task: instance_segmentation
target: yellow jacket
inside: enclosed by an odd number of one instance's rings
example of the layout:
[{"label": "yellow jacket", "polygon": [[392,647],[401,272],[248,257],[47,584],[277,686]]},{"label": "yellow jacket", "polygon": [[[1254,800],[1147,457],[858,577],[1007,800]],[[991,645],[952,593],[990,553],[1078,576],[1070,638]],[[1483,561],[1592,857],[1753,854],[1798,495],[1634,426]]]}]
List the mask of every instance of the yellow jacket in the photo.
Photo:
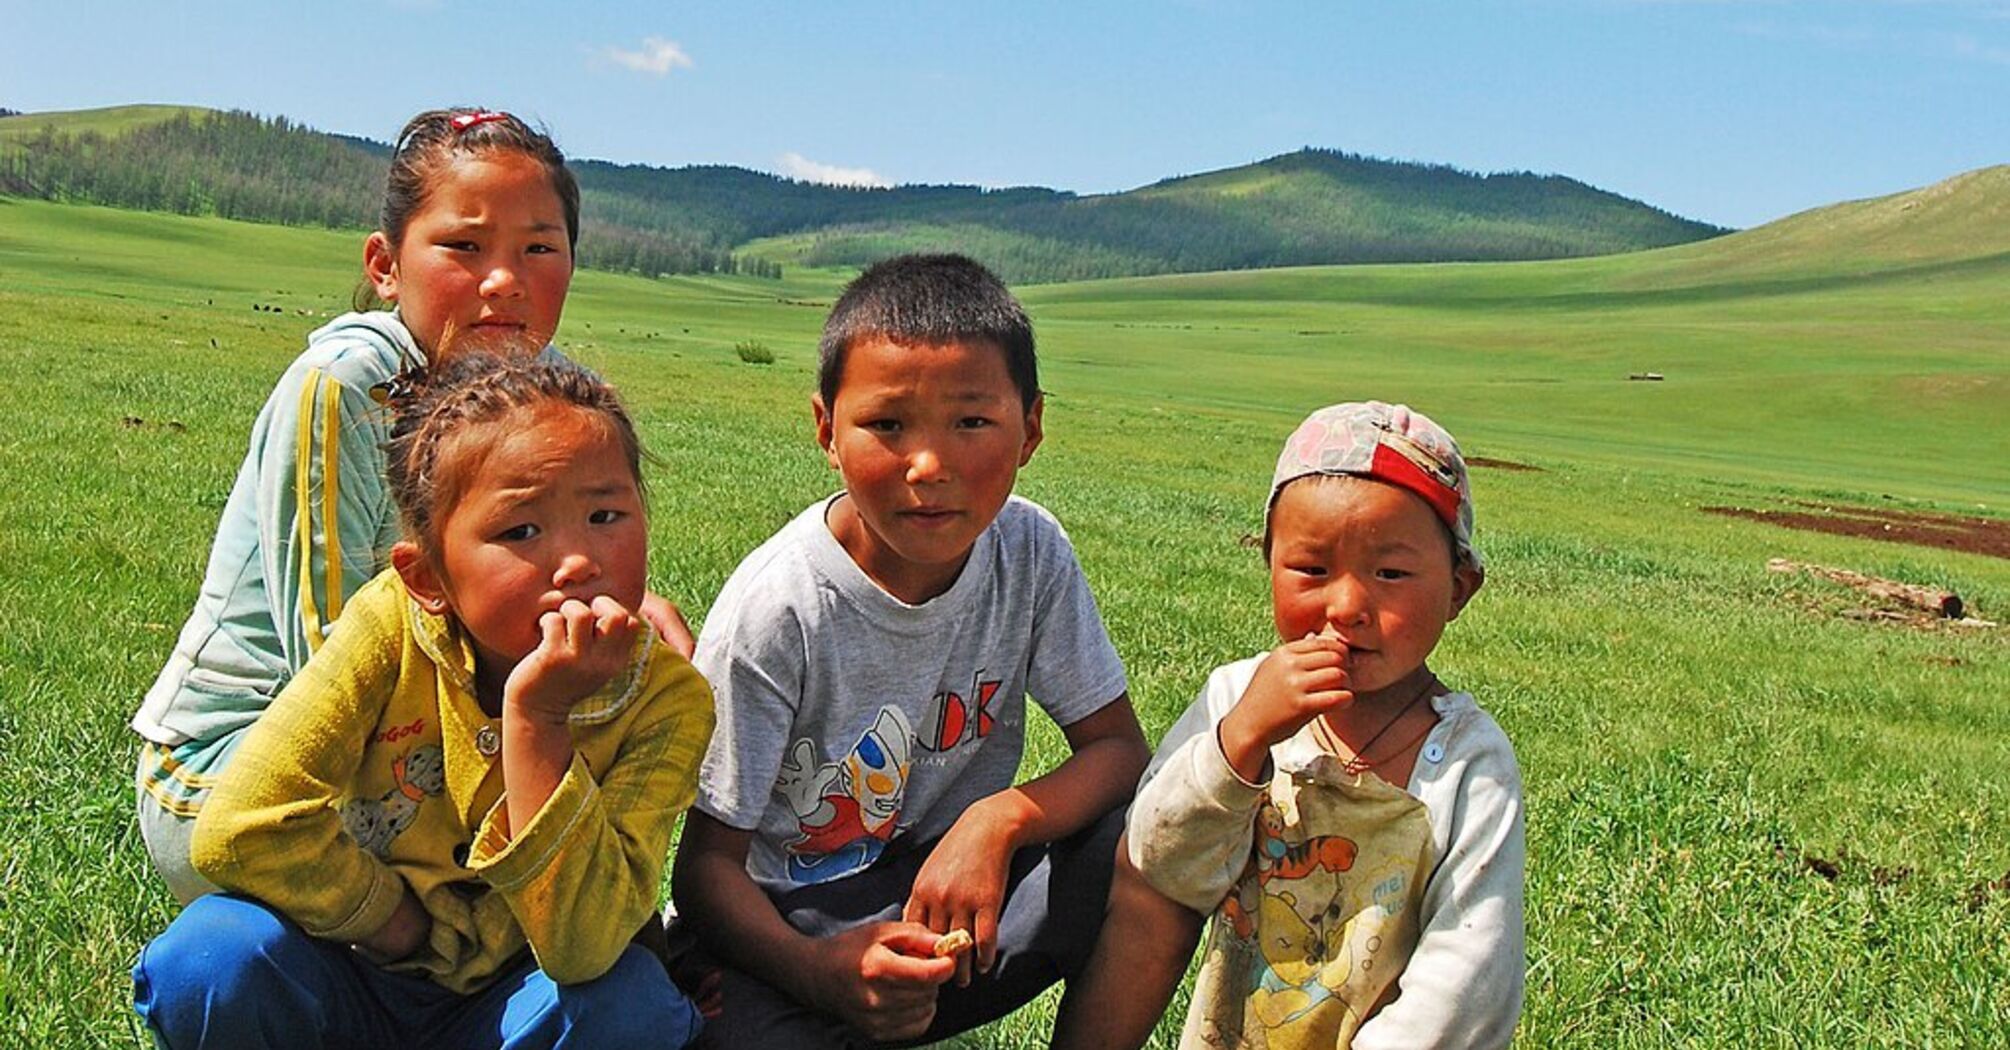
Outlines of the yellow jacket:
[{"label": "yellow jacket", "polygon": [[589,981],[609,969],[655,906],[674,821],[690,803],[714,719],[710,689],[693,667],[646,632],[628,669],[575,708],[570,717],[575,748],[571,767],[539,814],[512,837],[506,834],[499,720],[484,715],[473,693],[474,651],[453,622],[418,609],[394,571],[387,571],[355,594],[333,633],[247,734],[196,823],[190,854],[196,870],[224,889],[257,898],[292,918],[313,936],[355,942],[381,928],[408,885],[433,919],[429,944],[390,969],[420,973],[458,994],[482,988],[528,944],[544,972],[560,984]]}]

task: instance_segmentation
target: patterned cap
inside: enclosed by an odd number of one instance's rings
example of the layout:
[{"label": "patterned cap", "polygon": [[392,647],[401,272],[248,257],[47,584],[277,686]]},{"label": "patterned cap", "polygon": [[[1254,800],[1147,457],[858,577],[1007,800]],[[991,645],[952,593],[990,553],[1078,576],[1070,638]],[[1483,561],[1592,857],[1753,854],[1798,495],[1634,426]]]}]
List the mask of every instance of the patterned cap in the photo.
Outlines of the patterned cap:
[{"label": "patterned cap", "polygon": [[1483,561],[1472,541],[1474,513],[1467,467],[1452,436],[1429,418],[1404,406],[1372,401],[1332,405],[1314,412],[1288,438],[1274,473],[1265,523],[1281,489],[1293,480],[1310,475],[1351,475],[1371,478],[1403,488],[1421,497],[1450,530],[1459,559],[1483,572]]}]

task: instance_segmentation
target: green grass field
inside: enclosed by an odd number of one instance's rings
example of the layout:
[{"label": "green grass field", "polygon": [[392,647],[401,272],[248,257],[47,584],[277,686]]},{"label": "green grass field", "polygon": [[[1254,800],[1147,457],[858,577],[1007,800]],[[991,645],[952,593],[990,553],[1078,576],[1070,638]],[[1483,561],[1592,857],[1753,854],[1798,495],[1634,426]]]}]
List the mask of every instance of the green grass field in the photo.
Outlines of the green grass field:
[{"label": "green grass field", "polygon": [[[2010,621],[2010,560],[1798,532],[1701,514],[1701,506],[1787,507],[1799,500],[2010,517],[2010,248],[1970,232],[1887,253],[1821,230],[1864,215],[1845,211],[1784,248],[1774,228],[1656,253],[1568,262],[1247,272],[1024,289],[1041,335],[1049,439],[1020,483],[1071,529],[1154,740],[1190,701],[1210,667],[1272,645],[1263,568],[1239,540],[1256,528],[1277,443],[1305,411],[1336,399],[1407,400],[1448,425],[1472,454],[1541,467],[1475,473],[1480,539],[1490,580],[1433,659],[1443,678],[1480,696],[1515,741],[1527,783],[1529,982],[1523,1045],[1582,1047],[1877,1045],[1990,1046],[2010,1044],[2010,892],[1988,885],[2010,872],[2010,630],[1899,627],[1837,617],[1855,599],[1840,587],[1764,571],[1775,555],[1954,588],[1980,617]],[[133,828],[129,717],[187,613],[251,417],[306,332],[348,302],[361,236],[0,199],[0,565],[0,925],[0,1042],[41,1048],[136,1044],[127,971],[140,946],[173,916]],[[843,274],[796,270],[784,281],[578,276],[560,342],[622,387],[661,466],[653,477],[652,583],[699,617],[738,558],[834,481],[811,439],[808,405],[816,328]],[[1052,1000],[962,1042],[1001,1047],[1043,1043]],[[1059,760],[1059,733],[1036,726],[1028,773]],[[733,346],[751,338],[776,350],[775,365],[742,364]],[[1178,1006],[1157,1040],[1172,1045]]]}]

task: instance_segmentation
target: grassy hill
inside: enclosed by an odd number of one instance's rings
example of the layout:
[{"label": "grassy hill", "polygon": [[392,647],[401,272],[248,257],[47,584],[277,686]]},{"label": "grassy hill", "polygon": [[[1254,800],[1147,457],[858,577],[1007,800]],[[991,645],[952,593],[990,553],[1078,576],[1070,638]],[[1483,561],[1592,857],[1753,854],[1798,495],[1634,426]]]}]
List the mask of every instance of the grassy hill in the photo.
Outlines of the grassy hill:
[{"label": "grassy hill", "polygon": [[[1501,260],[1590,256],[1688,242],[1724,232],[1559,176],[1483,174],[1307,148],[1239,168],[1171,179],[1125,193],[1088,196],[1035,187],[996,190],[950,185],[864,189],[809,184],[738,168],[710,165],[668,169],[581,159],[574,164],[583,192],[582,263],[631,273],[770,271],[773,265],[858,266],[901,250],[965,250],[1020,282],[1334,263]],[[163,107],[126,107],[86,113],[0,117],[0,192],[198,214],[343,226],[370,223],[386,147],[366,140],[311,131],[283,120]],[[315,186],[302,186],[299,172],[322,172]],[[286,203],[304,194],[316,201],[306,210]]]},{"label": "grassy hill", "polygon": [[66,134],[89,132],[107,136],[117,135],[142,127],[163,122],[180,115],[195,116],[211,111],[201,107],[154,104],[141,104],[97,109],[16,114],[0,116],[0,140],[19,139],[40,133],[43,128]]},{"label": "grassy hill", "polygon": [[[126,107],[71,115],[68,121],[47,122],[37,113],[0,118],[0,194],[295,225],[364,229],[376,222],[390,147],[352,137],[323,134],[279,118],[263,119],[247,113],[152,107]],[[730,252],[707,235],[678,228],[646,228],[607,219],[611,210],[585,191],[579,260],[583,267],[653,274],[663,272],[731,272],[740,268]]]},{"label": "grassy hill", "polygon": [[1988,267],[2010,255],[2010,165],[1999,165],[1961,173],[1929,186],[1882,197],[1819,207],[1702,245],[1665,252],[1659,265],[1641,275],[1671,285],[1867,275],[1903,270],[1922,274],[1977,266]]},{"label": "grassy hill", "polygon": [[[1127,389],[1150,390],[1169,409],[1258,415],[1277,425],[1294,411],[1340,397],[1398,397],[1451,406],[1455,419],[1501,442],[1508,454],[1666,467],[1751,482],[1788,482],[1969,507],[2001,504],[2009,489],[2010,319],[2010,167],[1971,172],[1917,191],[1823,208],[1711,241],[1619,256],[1510,265],[1310,268],[1100,282],[1032,289],[1049,339],[1079,340],[1103,351],[1103,366],[1091,373],[1098,395],[1122,399]],[[1661,383],[1627,382],[1628,373],[1664,373]]]},{"label": "grassy hill", "polygon": [[[886,216],[870,222],[849,222],[780,244],[762,243],[747,250],[793,252],[793,259],[815,265],[861,265],[891,249],[968,249],[1020,280],[1035,280],[1339,263],[1534,259],[1606,254],[1692,241],[1724,232],[1558,176],[1519,173],[1480,175],[1447,167],[1380,160],[1328,150],[1306,149],[1238,168],[1164,181],[1131,192],[1085,197],[1055,194],[1002,201],[933,200],[923,206],[890,207]],[[1070,247],[1102,256],[1070,259],[1058,275],[1024,263]]]}]

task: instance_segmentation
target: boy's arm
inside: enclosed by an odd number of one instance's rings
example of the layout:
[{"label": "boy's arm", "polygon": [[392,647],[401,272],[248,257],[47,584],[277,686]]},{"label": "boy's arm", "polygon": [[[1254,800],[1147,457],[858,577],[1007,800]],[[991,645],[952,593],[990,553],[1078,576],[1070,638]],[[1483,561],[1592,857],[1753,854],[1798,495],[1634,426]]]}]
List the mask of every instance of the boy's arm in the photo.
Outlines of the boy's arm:
[{"label": "boy's arm", "polygon": [[672,828],[695,795],[698,766],[714,726],[711,694],[700,675],[684,661],[659,658],[651,663],[648,694],[630,702],[646,705],[605,770],[595,770],[575,751],[556,785],[528,820],[513,820],[509,786],[476,830],[466,866],[501,894],[527,938],[541,969],[562,985],[600,977],[619,958],[634,931],[655,908]]},{"label": "boy's arm", "polygon": [[[409,893],[401,877],[345,834],[335,804],[355,774],[397,678],[396,589],[378,588],[359,593],[353,622],[304,667],[249,730],[197,819],[190,845],[192,865],[219,887],[255,897],[292,918],[313,936],[351,943],[367,942],[386,927]],[[400,948],[417,946],[409,934]]]},{"label": "boy's arm", "polygon": [[[1082,829],[1129,798],[1150,756],[1126,688],[1123,666],[1111,642],[1071,543],[1057,521],[1041,509],[1023,511],[1030,562],[1041,581],[1034,603],[1026,689],[1061,725],[1072,755],[1047,774],[980,800],[962,815],[948,835],[978,835],[1005,859],[1016,847],[1054,841]],[[948,852],[938,845],[930,862]],[[1002,894],[1003,867],[1000,863],[999,888]]]},{"label": "boy's arm", "polygon": [[1151,756],[1126,693],[1088,716],[1061,728],[1073,753],[1048,774],[980,799],[963,812],[938,843],[916,877],[903,917],[940,932],[963,928],[974,936],[976,951],[959,959],[959,980],[967,983],[970,966],[988,972],[996,954],[997,926],[1012,855],[1019,848],[1064,838],[1124,803]]},{"label": "boy's arm", "polygon": [[918,874],[904,915],[939,931],[966,929],[974,936],[977,950],[959,958],[959,982],[967,982],[973,967],[987,971],[996,953],[996,926],[1012,854],[1020,846],[1053,841],[1083,828],[1127,799],[1150,755],[1129,700],[1123,667],[1106,630],[1071,543],[1053,516],[1033,505],[1014,502],[1000,516],[1011,523],[1006,544],[1026,559],[1025,568],[1039,580],[1034,598],[1025,690],[1061,725],[1073,754],[1048,774],[981,799],[962,813],[934,849]]},{"label": "boy's arm", "polygon": [[744,866],[753,833],[731,827],[694,808],[688,815],[673,866],[673,894],[679,906],[680,921],[689,923],[709,949],[733,966],[819,1010],[838,1017],[868,1037],[881,1041],[911,1038],[925,1031],[934,1015],[937,988],[955,972],[953,960],[931,956],[936,934],[911,923],[871,923],[832,937],[809,938],[788,925],[764,891],[753,880]]},{"label": "boy's arm", "polygon": [[1447,853],[1433,874],[1422,902],[1420,939],[1397,982],[1398,997],[1368,1020],[1355,1035],[1354,1046],[1363,1050],[1418,1046],[1490,1048],[1507,1046],[1514,1033],[1523,1000],[1526,967],[1523,910],[1525,850],[1520,778],[1506,737],[1488,722],[1491,737],[1459,775],[1456,795],[1446,801],[1453,807],[1453,824]]},{"label": "boy's arm", "polygon": [[932,958],[934,935],[910,923],[871,923],[830,938],[809,938],[792,928],[746,869],[754,832],[733,825],[757,825],[773,793],[793,731],[794,713],[804,693],[803,654],[807,629],[788,602],[770,600],[777,591],[750,581],[760,573],[744,564],[728,582],[708,616],[694,661],[716,690],[720,724],[702,766],[700,800],[689,812],[675,855],[672,879],[680,922],[688,922],[708,950],[739,969],[882,1042],[923,1033],[934,1014],[936,989],[955,971],[952,960]]},{"label": "boy's arm", "polygon": [[1127,691],[1090,715],[1061,728],[1072,755],[1048,773],[994,795],[978,804],[994,806],[1020,846],[1048,842],[1074,834],[1129,799],[1151,756]]},{"label": "boy's arm", "polygon": [[1134,867],[1158,892],[1203,915],[1212,911],[1233,887],[1247,865],[1257,810],[1263,796],[1263,786],[1243,780],[1225,758],[1218,734],[1219,721],[1242,693],[1231,666],[1215,670],[1201,695],[1165,735],[1152,768],[1133,801],[1127,819],[1129,857]]}]

